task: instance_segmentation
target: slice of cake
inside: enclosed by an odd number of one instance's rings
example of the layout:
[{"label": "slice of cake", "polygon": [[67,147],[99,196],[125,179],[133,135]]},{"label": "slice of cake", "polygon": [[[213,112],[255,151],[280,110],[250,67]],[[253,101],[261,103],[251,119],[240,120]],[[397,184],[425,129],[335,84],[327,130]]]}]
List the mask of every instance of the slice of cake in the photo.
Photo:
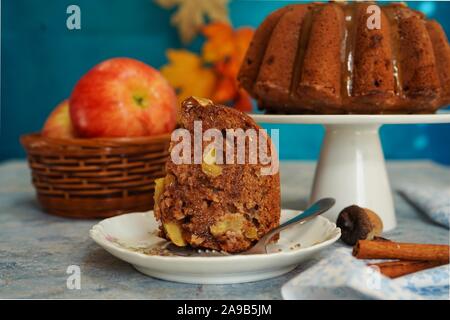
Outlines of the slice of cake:
[{"label": "slice of cake", "polygon": [[[272,152],[270,139],[249,116],[237,110],[228,107],[215,105],[209,100],[191,97],[183,102],[179,120],[179,129],[172,134],[171,155],[166,165],[167,176],[156,181],[154,214],[157,220],[161,222],[161,235],[179,246],[188,246],[212,249],[230,252],[239,252],[247,249],[270,230],[279,225],[280,209],[280,184],[278,170],[273,170],[276,154]],[[249,134],[244,138],[245,148],[239,142],[236,133],[241,129],[246,133],[256,133],[256,136]],[[212,132],[214,137],[207,141],[206,137]],[[255,163],[255,154],[259,157]],[[173,136],[178,136],[178,141]],[[266,157],[261,156],[261,151]]]}]

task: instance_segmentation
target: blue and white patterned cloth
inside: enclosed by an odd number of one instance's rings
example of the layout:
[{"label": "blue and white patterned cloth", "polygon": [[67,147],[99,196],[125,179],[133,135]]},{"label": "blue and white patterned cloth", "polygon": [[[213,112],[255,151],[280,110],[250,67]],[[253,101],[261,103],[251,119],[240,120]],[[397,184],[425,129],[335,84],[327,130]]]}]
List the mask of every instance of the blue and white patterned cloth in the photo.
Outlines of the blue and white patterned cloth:
[{"label": "blue and white patterned cloth", "polygon": [[424,185],[416,186],[412,186],[404,186],[399,188],[400,193],[404,195],[414,206],[425,214],[432,220],[439,224],[448,228],[450,227],[450,188],[441,188],[422,186]]},{"label": "blue and white patterned cloth", "polygon": [[408,275],[395,279],[389,279],[372,268],[367,266],[365,261],[354,258],[351,254],[351,250],[347,248],[339,248],[326,258],[321,260],[285,284],[281,289],[283,298],[288,300],[307,299],[386,299],[391,300],[450,299],[449,290],[449,265],[433,268]]}]

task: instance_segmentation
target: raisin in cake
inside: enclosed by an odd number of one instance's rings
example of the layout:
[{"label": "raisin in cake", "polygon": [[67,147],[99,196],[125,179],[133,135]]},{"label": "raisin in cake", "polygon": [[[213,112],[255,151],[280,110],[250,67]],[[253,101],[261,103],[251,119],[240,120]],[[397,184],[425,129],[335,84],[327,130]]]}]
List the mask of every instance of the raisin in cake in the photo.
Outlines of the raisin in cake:
[{"label": "raisin in cake", "polygon": [[[214,149],[202,153],[201,164],[175,164],[170,157],[166,165],[167,176],[156,181],[154,217],[161,223],[161,235],[177,245],[212,249],[229,252],[239,252],[247,249],[270,230],[279,225],[280,211],[280,184],[278,172],[271,175],[261,174],[262,164],[249,164],[249,160],[242,164],[216,164],[215,160]],[[237,110],[228,107],[215,105],[209,100],[191,97],[183,102],[179,122],[180,127],[188,130],[193,138],[194,121],[202,121],[202,131],[215,127],[226,137],[226,129],[252,129],[259,130],[260,128],[249,116]],[[207,151],[206,146],[211,142],[202,141],[203,147]],[[172,152],[177,142],[172,142],[170,147]],[[264,134],[267,145],[270,146],[269,138]],[[193,161],[194,146],[191,147],[191,157]],[[246,147],[246,156],[248,156],[248,147]],[[270,147],[267,154],[271,156]],[[214,155],[212,162],[210,156]],[[234,153],[237,148],[235,143]]]}]

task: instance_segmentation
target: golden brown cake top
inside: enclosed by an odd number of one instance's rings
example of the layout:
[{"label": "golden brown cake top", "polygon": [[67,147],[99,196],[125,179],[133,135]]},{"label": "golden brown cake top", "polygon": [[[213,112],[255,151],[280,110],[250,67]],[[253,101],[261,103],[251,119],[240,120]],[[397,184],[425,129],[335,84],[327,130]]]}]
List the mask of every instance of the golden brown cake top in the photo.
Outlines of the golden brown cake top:
[{"label": "golden brown cake top", "polygon": [[261,108],[274,112],[289,113],[368,113],[431,112],[450,102],[450,49],[444,32],[438,23],[426,19],[424,15],[401,4],[378,5],[370,2],[358,3],[353,2],[348,4],[338,3],[317,3],[289,5],[270,14],[257,29],[240,70],[239,77],[240,84],[257,99]]}]

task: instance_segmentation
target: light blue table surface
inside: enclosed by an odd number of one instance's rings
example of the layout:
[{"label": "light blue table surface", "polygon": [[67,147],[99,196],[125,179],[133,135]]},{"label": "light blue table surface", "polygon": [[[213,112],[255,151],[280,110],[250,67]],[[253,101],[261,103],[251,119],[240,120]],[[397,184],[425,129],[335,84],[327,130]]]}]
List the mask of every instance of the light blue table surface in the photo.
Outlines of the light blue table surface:
[{"label": "light blue table surface", "polygon": [[[24,161],[5,162],[0,165],[0,298],[42,298],[153,299],[281,299],[280,287],[302,270],[302,266],[287,274],[273,279],[253,283],[226,285],[197,285],[181,284],[154,279],[140,274],[129,265],[110,255],[91,240],[88,235],[88,230],[97,221],[89,220],[72,220],[51,216],[42,212],[36,202],[28,168]],[[398,221],[398,227],[384,236],[399,241],[434,243],[449,243],[449,231],[431,222],[396,193],[394,197]],[[393,190],[401,184],[427,184],[435,186],[450,186],[450,169],[430,162],[389,162],[388,169]],[[301,209],[305,207],[313,176],[314,163],[302,162],[283,162],[281,166],[282,198],[284,208]],[[69,265],[78,265],[81,269],[81,290],[68,290],[66,284],[67,276],[66,271]],[[341,244],[336,245],[320,254],[325,255]]]}]

